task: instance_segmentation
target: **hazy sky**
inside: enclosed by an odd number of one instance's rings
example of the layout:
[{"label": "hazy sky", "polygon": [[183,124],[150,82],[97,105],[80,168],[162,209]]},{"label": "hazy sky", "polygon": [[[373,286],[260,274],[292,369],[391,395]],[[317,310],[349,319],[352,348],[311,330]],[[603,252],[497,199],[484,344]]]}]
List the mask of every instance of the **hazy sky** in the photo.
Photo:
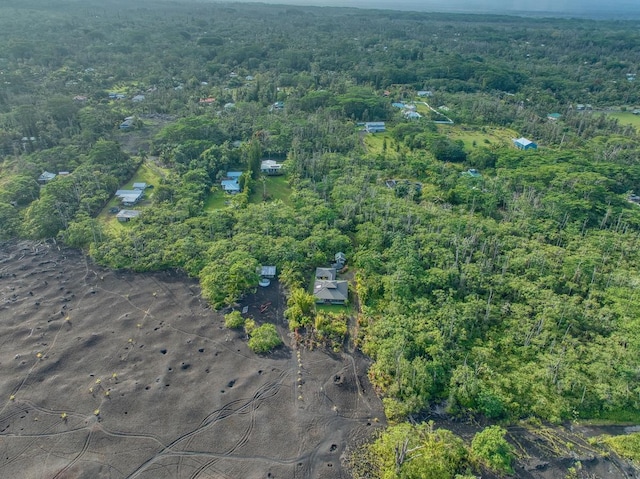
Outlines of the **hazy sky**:
[{"label": "hazy sky", "polygon": [[640,19],[640,0],[261,0],[267,3],[274,3],[304,5],[341,6],[364,8],[374,8],[423,11],[486,13],[527,13],[542,14],[546,13],[564,16],[612,17]]}]

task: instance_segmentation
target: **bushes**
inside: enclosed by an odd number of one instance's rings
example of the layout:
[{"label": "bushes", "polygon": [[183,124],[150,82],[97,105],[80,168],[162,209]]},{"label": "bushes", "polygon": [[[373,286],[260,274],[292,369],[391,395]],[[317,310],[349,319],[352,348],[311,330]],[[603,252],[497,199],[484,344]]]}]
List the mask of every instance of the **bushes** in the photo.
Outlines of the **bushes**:
[{"label": "bushes", "polygon": [[239,329],[241,328],[246,324],[244,319],[239,311],[232,311],[224,316],[225,322],[225,327],[229,329]]},{"label": "bushes", "polygon": [[266,353],[281,345],[282,341],[274,325],[269,323],[266,323],[254,329],[249,333],[250,337],[248,345],[251,350],[256,353]]},{"label": "bushes", "polygon": [[502,428],[498,426],[490,426],[475,435],[471,444],[471,452],[474,458],[495,472],[509,474],[513,473],[512,463],[514,458],[513,451],[513,447],[506,441],[505,437],[506,431]]}]

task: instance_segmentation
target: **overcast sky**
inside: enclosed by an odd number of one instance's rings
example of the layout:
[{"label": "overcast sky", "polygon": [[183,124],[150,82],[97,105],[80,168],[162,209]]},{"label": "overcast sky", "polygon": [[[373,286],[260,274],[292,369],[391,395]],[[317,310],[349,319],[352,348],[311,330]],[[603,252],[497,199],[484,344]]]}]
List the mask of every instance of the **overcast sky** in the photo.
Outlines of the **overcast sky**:
[{"label": "overcast sky", "polygon": [[487,13],[527,13],[542,14],[547,13],[562,16],[624,18],[640,19],[640,0],[256,0],[268,3],[274,3],[304,5],[337,6],[345,6],[363,8],[375,8],[404,10],[450,12]]}]

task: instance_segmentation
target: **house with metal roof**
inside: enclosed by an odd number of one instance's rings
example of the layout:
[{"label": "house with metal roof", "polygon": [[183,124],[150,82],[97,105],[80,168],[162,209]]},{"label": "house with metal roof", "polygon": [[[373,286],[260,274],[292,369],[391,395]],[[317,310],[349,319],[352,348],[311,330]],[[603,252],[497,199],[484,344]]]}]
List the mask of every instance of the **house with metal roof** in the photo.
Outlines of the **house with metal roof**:
[{"label": "house with metal roof", "polygon": [[261,163],[261,173],[271,176],[282,175],[284,172],[282,163],[279,163],[273,160],[263,160]]},{"label": "house with metal roof", "polygon": [[225,179],[221,180],[221,186],[224,191],[231,194],[236,194],[241,192],[241,188],[239,183],[239,179],[243,172],[232,171],[228,171]]},{"label": "house with metal roof", "polygon": [[133,184],[133,189],[135,190],[139,190],[144,191],[147,187],[147,186],[146,182],[136,182],[134,183]]},{"label": "house with metal roof", "polygon": [[45,171],[38,177],[37,182],[42,185],[46,184],[52,180],[57,176],[55,173],[47,172],[49,171]]},{"label": "house with metal roof", "polygon": [[123,209],[118,212],[116,216],[117,220],[121,222],[127,222],[131,220],[132,219],[136,218],[140,215],[140,211],[138,210],[131,210]]},{"label": "house with metal roof", "polygon": [[275,278],[276,274],[276,266],[261,266],[261,267],[259,272],[261,277],[270,279]]},{"label": "house with metal roof", "polygon": [[135,190],[117,190],[115,194],[121,201],[123,206],[132,206],[138,203],[143,196],[144,192],[143,190],[133,189]]},{"label": "house with metal roof", "polygon": [[369,133],[373,133],[382,132],[386,131],[385,122],[366,122],[364,126],[365,126],[365,131]]},{"label": "house with metal roof", "polygon": [[513,142],[515,146],[519,149],[524,150],[533,149],[537,149],[537,144],[523,137],[517,139],[513,139]]}]

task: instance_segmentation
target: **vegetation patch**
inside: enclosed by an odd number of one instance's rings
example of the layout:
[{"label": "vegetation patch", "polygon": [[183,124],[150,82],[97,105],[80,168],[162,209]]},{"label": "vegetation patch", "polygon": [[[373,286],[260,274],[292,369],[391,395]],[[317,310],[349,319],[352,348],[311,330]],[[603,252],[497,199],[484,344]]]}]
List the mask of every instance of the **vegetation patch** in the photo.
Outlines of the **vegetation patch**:
[{"label": "vegetation patch", "polygon": [[640,433],[636,432],[631,434],[615,436],[602,436],[598,441],[611,447],[615,453],[622,457],[624,457],[633,461],[637,464],[640,464]]},{"label": "vegetation patch", "polygon": [[261,175],[253,184],[253,190],[249,198],[249,202],[254,203],[269,201],[282,201],[284,204],[291,205],[290,197],[292,190],[285,175],[277,176],[267,176]]},{"label": "vegetation patch", "polygon": [[282,340],[279,335],[275,326],[269,323],[266,323],[250,331],[248,345],[253,352],[261,354],[268,353],[282,344]]}]

